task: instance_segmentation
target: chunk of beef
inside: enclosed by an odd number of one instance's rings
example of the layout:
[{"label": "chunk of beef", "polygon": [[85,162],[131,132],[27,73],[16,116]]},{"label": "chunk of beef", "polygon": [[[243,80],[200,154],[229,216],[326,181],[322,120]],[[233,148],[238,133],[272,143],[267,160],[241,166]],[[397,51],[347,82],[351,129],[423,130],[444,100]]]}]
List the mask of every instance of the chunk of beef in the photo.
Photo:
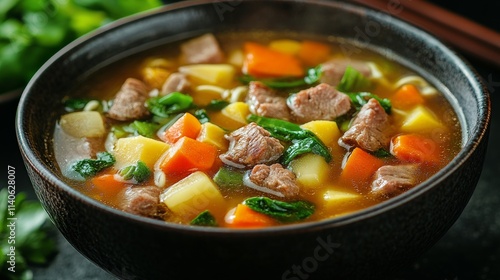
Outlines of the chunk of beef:
[{"label": "chunk of beef", "polygon": [[187,64],[208,63],[221,63],[224,58],[224,54],[220,47],[218,42],[214,35],[210,33],[198,37],[190,40],[180,45],[183,59]]},{"label": "chunk of beef", "polygon": [[291,114],[296,122],[303,123],[315,120],[333,120],[337,117],[347,113],[351,107],[351,102],[349,97],[345,94],[338,91],[333,87],[325,83],[320,84],[311,88],[303,90],[294,95],[289,101],[288,105],[291,110]]},{"label": "chunk of beef", "polygon": [[127,188],[123,194],[123,198],[121,201],[120,208],[125,211],[134,214],[147,217],[156,218],[161,218],[166,212],[166,208],[160,201],[159,197],[161,192],[161,189],[155,186],[146,186],[144,187],[133,187]]},{"label": "chunk of beef", "polygon": [[388,165],[380,167],[376,172],[371,187],[372,193],[383,196],[388,197],[392,197],[401,193],[407,190],[412,187],[416,184],[416,179],[418,168],[418,166],[414,164],[409,164],[407,165]]},{"label": "chunk of beef", "polygon": [[141,119],[149,116],[149,112],[145,105],[145,102],[148,97],[149,89],[146,84],[139,80],[134,78],[128,78],[124,83],[114,99],[113,103],[108,112],[109,117],[116,120],[123,121]]},{"label": "chunk of beef", "polygon": [[284,147],[278,139],[271,137],[269,132],[263,128],[252,122],[244,127],[240,128],[225,136],[229,141],[229,146],[228,151],[220,156],[220,159],[227,164],[239,168],[249,167],[264,163],[271,163],[278,159],[282,154],[284,150]]},{"label": "chunk of beef", "polygon": [[339,145],[344,146],[357,146],[369,151],[375,151],[381,148],[384,148],[388,146],[390,138],[388,134],[388,130],[390,127],[390,122],[388,114],[386,113],[384,109],[377,100],[372,98],[362,107],[352,122],[351,126],[339,140]]},{"label": "chunk of beef", "polygon": [[337,86],[341,80],[344,74],[347,67],[350,66],[360,72],[363,76],[367,77],[371,77],[372,71],[368,63],[369,62],[355,60],[345,59],[334,59],[321,64],[321,74],[320,82],[330,84],[328,85]]},{"label": "chunk of beef", "polygon": [[173,92],[178,92],[185,93],[190,90],[191,84],[187,78],[188,77],[184,74],[180,73],[172,73],[163,84],[161,92],[162,95],[166,95]]},{"label": "chunk of beef", "polygon": [[292,198],[298,195],[300,190],[296,178],[295,174],[291,171],[285,168],[280,163],[276,163],[271,165],[260,164],[253,167],[248,177],[249,182],[245,182],[247,186],[263,192],[271,194],[279,197]]},{"label": "chunk of beef", "polygon": [[286,98],[278,95],[276,91],[268,87],[261,82],[254,81],[249,83],[249,90],[247,96],[246,101],[249,105],[250,111],[254,114],[265,117],[276,118],[286,120],[290,120],[290,114],[289,109],[286,102]]}]

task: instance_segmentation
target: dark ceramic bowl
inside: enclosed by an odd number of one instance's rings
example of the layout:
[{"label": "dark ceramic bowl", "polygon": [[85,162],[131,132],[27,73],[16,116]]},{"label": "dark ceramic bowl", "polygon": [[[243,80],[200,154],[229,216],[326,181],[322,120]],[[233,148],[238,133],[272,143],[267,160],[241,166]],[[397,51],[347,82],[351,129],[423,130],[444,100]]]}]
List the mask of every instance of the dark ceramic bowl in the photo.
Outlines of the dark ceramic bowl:
[{"label": "dark ceramic bowl", "polygon": [[[490,99],[476,72],[451,50],[434,37],[394,17],[389,13],[383,13],[348,3],[328,1],[239,1],[226,3],[210,1],[187,1],[166,7],[158,11],[123,20],[69,45],[47,62],[26,87],[20,101],[16,119],[18,141],[35,191],[52,220],[67,240],[81,253],[104,270],[124,279],[363,279],[385,277],[411,262],[437,242],[457,219],[471,197],[480,176],[486,149],[490,119]],[[430,179],[404,194],[368,209],[336,219],[257,230],[238,230],[181,226],[143,218],[110,208],[80,193],[64,182],[54,158],[51,137],[61,99],[74,82],[105,65],[133,53],[171,41],[211,32],[253,29],[290,30],[343,37],[355,41],[411,68],[429,80],[446,93],[461,119],[463,130],[463,148],[453,161]]]}]

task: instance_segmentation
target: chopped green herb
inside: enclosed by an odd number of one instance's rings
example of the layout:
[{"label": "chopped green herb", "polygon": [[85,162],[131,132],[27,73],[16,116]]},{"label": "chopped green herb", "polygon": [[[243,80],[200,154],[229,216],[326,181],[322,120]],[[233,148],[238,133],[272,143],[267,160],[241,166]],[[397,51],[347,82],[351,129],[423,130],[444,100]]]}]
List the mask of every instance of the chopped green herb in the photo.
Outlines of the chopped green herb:
[{"label": "chopped green herb", "polygon": [[156,123],[141,121],[136,120],[129,125],[130,129],[140,135],[150,138],[154,138],[157,130],[160,128],[160,125]]},{"label": "chopped green herb", "polygon": [[238,170],[231,169],[227,167],[223,166],[218,171],[214,176],[213,180],[219,187],[224,188],[232,188],[239,187],[243,185],[243,180],[244,174],[242,171]]},{"label": "chopped green herb", "polygon": [[371,153],[373,155],[379,158],[388,158],[393,156],[390,152],[382,148],[379,149]]},{"label": "chopped green herb", "polygon": [[95,175],[100,171],[108,167],[112,166],[115,162],[114,156],[107,152],[98,152],[97,155],[97,159],[84,159],[77,162],[70,167],[82,176],[82,177],[87,178],[91,177]]},{"label": "chopped green herb", "polygon": [[214,216],[207,210],[206,210],[202,212],[197,216],[190,222],[191,225],[202,226],[204,226],[217,227],[218,225]]},{"label": "chopped green herb", "polygon": [[168,117],[172,115],[177,113],[186,112],[194,106],[193,99],[191,96],[178,92],[173,92],[161,97],[155,97],[149,98],[146,102],[148,108],[151,113],[157,116],[162,117]]},{"label": "chopped green herb", "polygon": [[247,205],[249,207],[253,210],[267,215],[281,222],[293,222],[305,219],[314,213],[315,209],[315,205],[307,201],[302,201],[286,202],[275,200],[265,197],[252,197],[244,200],[243,204]]},{"label": "chopped green herb", "polygon": [[307,76],[300,78],[286,78],[264,79],[258,79],[250,75],[245,75],[240,78],[241,81],[246,84],[250,83],[252,81],[259,81],[263,83],[270,88],[279,89],[297,88],[310,85],[317,83],[320,79],[321,75],[321,65],[311,68],[307,69]]},{"label": "chopped green herb", "polygon": [[210,121],[210,119],[208,115],[206,110],[204,109],[199,109],[194,112],[194,115],[202,124]]},{"label": "chopped green herb", "polygon": [[69,112],[83,110],[88,102],[90,101],[90,99],[76,98],[71,98],[73,99],[68,99],[64,101],[64,106],[67,112],[68,111]]},{"label": "chopped green herb", "polygon": [[366,91],[370,89],[372,85],[372,83],[369,78],[366,77],[354,68],[350,66],[347,66],[343,76],[341,80],[337,86],[337,89],[342,92],[355,92]]},{"label": "chopped green herb", "polygon": [[228,101],[224,100],[211,100],[209,104],[205,107],[206,110],[213,111],[219,111],[223,109],[225,107],[230,104]]},{"label": "chopped green herb", "polygon": [[144,162],[140,161],[139,161],[134,165],[127,166],[121,169],[120,169],[119,173],[125,180],[129,180],[133,179],[137,182],[139,183],[144,181],[148,179],[151,174],[151,172]]},{"label": "chopped green herb", "polygon": [[346,93],[350,98],[357,110],[358,110],[364,105],[372,98],[376,99],[388,114],[390,114],[392,106],[390,100],[386,98],[381,98],[374,94],[367,92],[360,92],[356,93]]}]

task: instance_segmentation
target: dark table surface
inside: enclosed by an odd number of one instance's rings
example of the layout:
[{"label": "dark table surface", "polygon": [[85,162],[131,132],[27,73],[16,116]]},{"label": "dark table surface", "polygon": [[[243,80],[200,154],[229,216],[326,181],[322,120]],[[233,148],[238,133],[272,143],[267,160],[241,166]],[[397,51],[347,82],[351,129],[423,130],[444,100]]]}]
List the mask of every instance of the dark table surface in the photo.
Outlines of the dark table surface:
[{"label": "dark table surface", "polygon": [[[477,279],[500,279],[500,187],[499,180],[494,177],[500,173],[500,147],[495,144],[500,143],[500,68],[466,55],[465,57],[483,78],[491,93],[492,107],[492,120],[488,151],[483,170],[475,192],[463,213],[442,239],[411,265],[406,268],[393,279],[438,279],[442,280]],[[32,267],[35,279],[59,280],[74,279],[82,280],[99,279],[117,279],[93,264],[75,250],[60,234],[56,233],[59,252],[47,266]],[[36,199],[22,161],[15,136],[14,119],[18,99],[14,99],[0,104],[0,112],[4,131],[3,135],[4,151],[1,158],[1,166],[6,169],[8,165],[16,167],[16,184],[19,191],[27,191],[30,199]],[[499,7],[500,2],[460,1],[447,1],[442,0],[434,2],[448,9],[458,13],[500,32],[500,23],[498,19]],[[6,186],[6,172],[0,175],[0,182],[2,187]]]}]

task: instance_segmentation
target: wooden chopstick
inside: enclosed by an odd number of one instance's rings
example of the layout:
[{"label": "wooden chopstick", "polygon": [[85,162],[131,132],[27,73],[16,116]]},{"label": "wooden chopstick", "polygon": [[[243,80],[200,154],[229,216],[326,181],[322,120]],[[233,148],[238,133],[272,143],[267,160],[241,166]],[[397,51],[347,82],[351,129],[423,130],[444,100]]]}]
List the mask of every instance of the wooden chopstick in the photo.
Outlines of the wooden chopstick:
[{"label": "wooden chopstick", "polygon": [[[352,0],[353,1],[389,14],[411,23],[423,29],[439,38],[459,51],[477,58],[489,64],[496,66],[500,66],[500,34],[475,22],[444,9],[428,2],[420,0]],[[401,6],[395,6],[398,2]]]}]

